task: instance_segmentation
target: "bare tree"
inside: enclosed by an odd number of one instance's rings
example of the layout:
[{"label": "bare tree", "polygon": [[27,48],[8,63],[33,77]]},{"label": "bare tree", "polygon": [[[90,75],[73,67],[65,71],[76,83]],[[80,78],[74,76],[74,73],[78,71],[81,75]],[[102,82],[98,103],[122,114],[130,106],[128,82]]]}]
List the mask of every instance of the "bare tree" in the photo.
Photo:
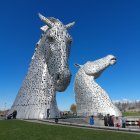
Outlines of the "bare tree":
[{"label": "bare tree", "polygon": [[74,113],[77,113],[77,106],[74,104],[72,104],[70,108],[70,111]]}]

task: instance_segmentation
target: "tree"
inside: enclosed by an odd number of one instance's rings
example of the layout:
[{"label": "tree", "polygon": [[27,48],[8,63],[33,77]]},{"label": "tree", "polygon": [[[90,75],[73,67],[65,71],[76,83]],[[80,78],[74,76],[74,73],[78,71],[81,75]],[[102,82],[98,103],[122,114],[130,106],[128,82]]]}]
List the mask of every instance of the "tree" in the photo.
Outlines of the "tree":
[{"label": "tree", "polygon": [[77,106],[74,104],[72,104],[70,108],[70,111],[74,113],[78,112],[77,111]]}]

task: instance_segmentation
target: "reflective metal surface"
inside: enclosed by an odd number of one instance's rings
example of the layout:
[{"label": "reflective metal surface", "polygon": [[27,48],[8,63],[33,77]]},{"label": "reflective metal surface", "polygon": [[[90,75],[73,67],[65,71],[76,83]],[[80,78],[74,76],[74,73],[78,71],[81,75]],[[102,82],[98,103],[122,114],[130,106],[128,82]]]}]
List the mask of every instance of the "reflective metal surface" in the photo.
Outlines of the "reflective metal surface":
[{"label": "reflective metal surface", "polygon": [[40,18],[46,25],[40,28],[43,32],[41,39],[38,42],[36,46],[34,54],[26,76],[19,91],[14,103],[9,112],[10,113],[14,111],[15,110],[17,110],[17,118],[31,119],[52,118],[53,118],[59,115],[59,111],[57,106],[56,97],[56,91],[57,91],[61,92],[65,90],[69,84],[71,78],[71,74],[69,70],[68,61],[68,59],[70,51],[70,47],[72,40],[72,39],[67,30],[67,29],[71,28],[74,24],[74,22],[70,23],[66,25],[63,25],[63,23],[57,19],[53,18],[54,17],[47,18],[40,14],[39,15]]},{"label": "reflective metal surface", "polygon": [[[121,116],[122,115],[118,108],[114,105],[108,95],[105,91],[105,90],[100,87],[96,82],[95,79],[99,77],[103,71],[111,65],[115,64],[116,60],[116,59],[113,55],[109,55],[101,59],[94,61],[91,62],[89,61],[83,65],[80,65],[76,64],[77,67],[79,67],[79,69],[77,73],[75,78],[75,82],[74,86],[75,96],[77,107],[77,111],[78,115],[83,116],[98,115],[96,114],[100,113],[104,115],[108,114],[117,116]],[[113,84],[112,82],[111,84]]]}]

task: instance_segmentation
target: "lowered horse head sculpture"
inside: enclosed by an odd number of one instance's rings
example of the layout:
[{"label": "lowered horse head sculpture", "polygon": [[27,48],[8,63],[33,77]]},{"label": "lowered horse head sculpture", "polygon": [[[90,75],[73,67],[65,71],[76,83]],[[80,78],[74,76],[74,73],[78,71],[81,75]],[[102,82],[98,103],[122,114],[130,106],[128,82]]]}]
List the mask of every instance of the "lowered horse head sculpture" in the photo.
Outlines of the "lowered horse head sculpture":
[{"label": "lowered horse head sculpture", "polygon": [[99,77],[104,70],[111,65],[112,65],[116,63],[116,59],[113,55],[109,55],[101,59],[94,61],[89,61],[83,65],[80,65],[76,64],[76,66],[80,68],[76,75],[74,88],[75,92],[75,93],[77,108],[78,115],[90,116],[91,115],[96,115],[99,113],[100,113],[104,115],[110,114],[111,115],[120,116],[122,115],[118,108],[114,105],[108,95],[95,81],[95,79]]},{"label": "lowered horse head sculpture", "polygon": [[47,25],[44,26],[40,28],[43,32],[43,33],[40,40],[38,42],[27,74],[19,91],[14,103],[9,112],[9,114],[13,112],[15,110],[17,110],[17,118],[31,119],[52,118],[59,116],[59,111],[57,106],[56,97],[56,91],[60,91],[61,92],[65,90],[69,84],[71,77],[71,75],[68,64],[68,60],[70,51],[70,47],[72,40],[72,39],[67,30],[73,26],[74,22],[65,25],[60,21],[57,19],[52,17],[48,18],[44,17],[43,15],[39,14],[40,19]]}]

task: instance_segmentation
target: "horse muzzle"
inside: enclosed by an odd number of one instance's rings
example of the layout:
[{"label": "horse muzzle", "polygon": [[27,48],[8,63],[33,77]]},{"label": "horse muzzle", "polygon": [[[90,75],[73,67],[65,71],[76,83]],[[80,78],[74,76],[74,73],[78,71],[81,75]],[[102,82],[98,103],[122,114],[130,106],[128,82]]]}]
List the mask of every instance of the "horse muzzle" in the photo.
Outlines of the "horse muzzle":
[{"label": "horse muzzle", "polygon": [[62,92],[63,91],[67,88],[69,84],[71,79],[71,75],[70,71],[63,71],[65,72],[57,73],[55,76],[55,87],[56,91]]}]

